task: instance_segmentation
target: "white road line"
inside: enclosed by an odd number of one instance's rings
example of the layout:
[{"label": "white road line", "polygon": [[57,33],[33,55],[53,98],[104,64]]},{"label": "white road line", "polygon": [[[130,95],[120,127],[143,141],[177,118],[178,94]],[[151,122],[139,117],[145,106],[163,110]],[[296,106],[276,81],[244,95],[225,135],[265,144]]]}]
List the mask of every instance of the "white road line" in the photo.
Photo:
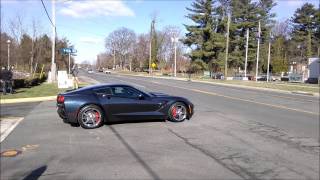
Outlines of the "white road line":
[{"label": "white road line", "polygon": [[0,123],[1,129],[0,128],[1,132],[0,143],[4,140],[6,139],[6,138],[14,129],[24,118],[22,117],[20,117],[16,119],[1,119]]}]

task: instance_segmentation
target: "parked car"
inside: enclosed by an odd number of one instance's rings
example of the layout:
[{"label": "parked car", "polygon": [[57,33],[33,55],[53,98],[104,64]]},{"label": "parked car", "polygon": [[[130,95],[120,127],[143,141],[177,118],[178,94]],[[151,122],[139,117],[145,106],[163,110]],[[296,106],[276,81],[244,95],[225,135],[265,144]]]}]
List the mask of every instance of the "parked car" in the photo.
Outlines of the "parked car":
[{"label": "parked car", "polygon": [[93,72],[93,70],[92,69],[88,69],[87,73],[88,72],[90,74],[94,73]]},{"label": "parked car", "polygon": [[104,72],[104,73],[109,74],[111,74],[111,71],[109,69],[105,69]]}]

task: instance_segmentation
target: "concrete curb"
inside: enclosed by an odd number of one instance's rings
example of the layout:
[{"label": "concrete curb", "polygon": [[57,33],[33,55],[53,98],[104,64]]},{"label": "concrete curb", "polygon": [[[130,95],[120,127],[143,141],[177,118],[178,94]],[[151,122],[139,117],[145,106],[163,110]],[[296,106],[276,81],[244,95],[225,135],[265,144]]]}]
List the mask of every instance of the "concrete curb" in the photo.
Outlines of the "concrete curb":
[{"label": "concrete curb", "polygon": [[[190,80],[193,82],[203,83],[216,85],[230,87],[236,87],[246,89],[251,89],[263,91],[276,92],[290,94],[304,95],[311,96],[319,97],[319,93],[312,93],[301,91],[290,91],[275,89],[259,87],[255,87],[249,86],[232,84],[228,84],[216,82],[212,82],[197,80]],[[187,81],[190,79],[186,78],[174,78],[170,77],[152,76],[147,76],[141,75],[127,74],[117,73],[115,74],[124,75],[140,77],[145,77],[163,79],[167,79],[183,81]]]},{"label": "concrete curb", "polygon": [[39,97],[25,98],[9,99],[2,99],[0,100],[1,104],[7,104],[18,103],[33,102],[44,101],[55,100],[57,96],[46,96],[44,97]]}]

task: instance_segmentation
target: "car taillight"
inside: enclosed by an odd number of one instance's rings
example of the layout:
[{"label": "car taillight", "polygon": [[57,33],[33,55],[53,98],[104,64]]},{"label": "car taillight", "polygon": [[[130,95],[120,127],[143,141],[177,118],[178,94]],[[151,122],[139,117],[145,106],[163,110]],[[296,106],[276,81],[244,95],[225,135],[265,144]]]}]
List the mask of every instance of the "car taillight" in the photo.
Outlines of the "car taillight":
[{"label": "car taillight", "polygon": [[58,103],[64,103],[64,96],[62,95],[58,95],[57,100]]}]

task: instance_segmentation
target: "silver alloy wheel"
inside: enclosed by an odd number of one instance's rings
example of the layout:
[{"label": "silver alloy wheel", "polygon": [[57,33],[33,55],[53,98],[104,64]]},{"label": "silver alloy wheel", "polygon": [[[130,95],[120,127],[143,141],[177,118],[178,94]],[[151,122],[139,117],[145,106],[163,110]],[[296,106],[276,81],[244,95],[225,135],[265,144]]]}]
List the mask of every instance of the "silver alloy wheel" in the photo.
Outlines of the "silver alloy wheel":
[{"label": "silver alloy wheel", "polygon": [[99,125],[101,121],[101,115],[100,111],[96,110],[98,109],[93,108],[89,108],[85,110],[86,111],[82,113],[82,115],[81,120],[85,126],[90,127],[95,127]]},{"label": "silver alloy wheel", "polygon": [[180,105],[176,105],[172,108],[171,113],[172,113],[172,117],[173,117],[175,121],[182,121],[186,119],[187,115],[187,111],[185,106],[183,105],[178,104]]}]

